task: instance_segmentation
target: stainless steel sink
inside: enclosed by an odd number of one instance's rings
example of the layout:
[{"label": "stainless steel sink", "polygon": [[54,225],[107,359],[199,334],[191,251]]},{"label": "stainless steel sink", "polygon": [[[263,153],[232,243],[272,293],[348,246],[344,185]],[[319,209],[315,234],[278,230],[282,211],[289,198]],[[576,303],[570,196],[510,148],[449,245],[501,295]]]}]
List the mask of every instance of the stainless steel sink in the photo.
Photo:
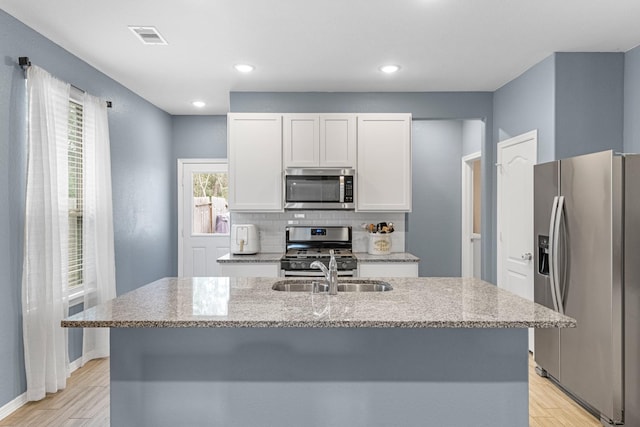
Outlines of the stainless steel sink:
[{"label": "stainless steel sink", "polygon": [[311,281],[307,280],[303,281],[297,280],[293,280],[289,281],[279,281],[274,283],[272,289],[277,291],[298,292],[311,292],[316,285],[316,292],[328,292],[328,285],[325,284],[318,281]]},{"label": "stainless steel sink", "polygon": [[391,291],[393,288],[389,283],[381,281],[365,280],[359,281],[353,281],[338,283],[338,292],[380,292]]},{"label": "stainless steel sink", "polygon": [[[377,280],[357,279],[338,279],[338,292],[379,292],[390,291],[394,288],[387,282]],[[315,292],[328,292],[328,287],[323,280],[313,279],[304,279],[302,280],[284,280],[273,283],[272,289],[277,291],[300,292],[312,292],[316,287]]]}]

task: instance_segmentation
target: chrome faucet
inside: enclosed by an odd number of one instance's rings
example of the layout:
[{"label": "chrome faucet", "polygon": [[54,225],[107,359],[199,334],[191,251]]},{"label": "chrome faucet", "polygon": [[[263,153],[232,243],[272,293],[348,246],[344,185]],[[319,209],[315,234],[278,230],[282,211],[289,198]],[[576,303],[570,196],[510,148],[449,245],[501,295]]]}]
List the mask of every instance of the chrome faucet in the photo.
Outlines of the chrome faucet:
[{"label": "chrome faucet", "polygon": [[314,261],[310,266],[312,268],[318,268],[324,273],[327,283],[329,290],[329,295],[337,295],[338,276],[337,271],[337,264],[334,253],[333,248],[330,252],[330,257],[329,268],[326,267],[322,262],[318,261]]}]

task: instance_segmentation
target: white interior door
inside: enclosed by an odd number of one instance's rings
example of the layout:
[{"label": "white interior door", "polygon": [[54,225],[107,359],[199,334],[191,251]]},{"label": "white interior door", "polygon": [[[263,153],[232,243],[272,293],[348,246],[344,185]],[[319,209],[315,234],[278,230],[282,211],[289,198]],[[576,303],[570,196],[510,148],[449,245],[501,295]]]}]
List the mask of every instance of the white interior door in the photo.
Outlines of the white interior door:
[{"label": "white interior door", "polygon": [[481,217],[480,213],[481,209],[481,178],[480,169],[481,153],[477,152],[469,155],[462,158],[462,204],[462,216],[461,269],[461,275],[464,277],[472,277],[481,278]]},{"label": "white interior door", "polygon": [[228,166],[226,160],[178,160],[179,224],[179,247],[178,274],[182,277],[198,277],[219,276],[219,270],[217,258],[229,252],[229,234],[230,222],[228,206]]},{"label": "white interior door", "polygon": [[[533,275],[534,271],[533,260],[533,167],[537,160],[537,130],[498,143],[497,162],[497,226],[498,286],[527,299],[534,300]],[[533,329],[529,330],[529,349],[533,352]]]}]

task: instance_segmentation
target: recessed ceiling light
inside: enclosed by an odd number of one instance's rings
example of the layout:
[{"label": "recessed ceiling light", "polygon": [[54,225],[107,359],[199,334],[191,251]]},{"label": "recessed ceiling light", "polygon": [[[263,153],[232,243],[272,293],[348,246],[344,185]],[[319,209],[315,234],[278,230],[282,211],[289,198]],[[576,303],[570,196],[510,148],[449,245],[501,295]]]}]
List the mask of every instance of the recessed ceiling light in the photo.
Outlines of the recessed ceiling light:
[{"label": "recessed ceiling light", "polygon": [[248,73],[254,70],[255,67],[251,65],[247,64],[237,64],[233,67],[238,71],[244,73]]},{"label": "recessed ceiling light", "polygon": [[206,103],[202,101],[193,101],[192,104],[196,107],[201,108],[207,105],[206,104]]},{"label": "recessed ceiling light", "polygon": [[397,72],[400,68],[400,66],[396,65],[383,65],[385,66],[381,66],[380,69],[382,72],[390,74],[393,73]]},{"label": "recessed ceiling light", "polygon": [[138,26],[129,26],[128,28],[134,33],[143,44],[152,45],[168,45],[167,41],[163,38],[155,27],[150,26],[146,27]]}]

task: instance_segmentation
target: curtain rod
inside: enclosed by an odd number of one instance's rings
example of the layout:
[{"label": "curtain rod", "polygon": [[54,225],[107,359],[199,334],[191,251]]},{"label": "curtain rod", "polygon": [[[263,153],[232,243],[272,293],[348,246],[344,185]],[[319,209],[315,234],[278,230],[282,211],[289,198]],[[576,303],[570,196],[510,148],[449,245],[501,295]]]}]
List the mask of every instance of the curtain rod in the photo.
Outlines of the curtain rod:
[{"label": "curtain rod", "polygon": [[[19,57],[18,59],[18,63],[22,70],[26,72],[26,69],[32,65],[29,59],[29,57]],[[86,93],[86,91],[76,86],[71,84],[72,87],[84,93]],[[107,108],[112,108],[112,101],[107,100],[106,102]]]}]

